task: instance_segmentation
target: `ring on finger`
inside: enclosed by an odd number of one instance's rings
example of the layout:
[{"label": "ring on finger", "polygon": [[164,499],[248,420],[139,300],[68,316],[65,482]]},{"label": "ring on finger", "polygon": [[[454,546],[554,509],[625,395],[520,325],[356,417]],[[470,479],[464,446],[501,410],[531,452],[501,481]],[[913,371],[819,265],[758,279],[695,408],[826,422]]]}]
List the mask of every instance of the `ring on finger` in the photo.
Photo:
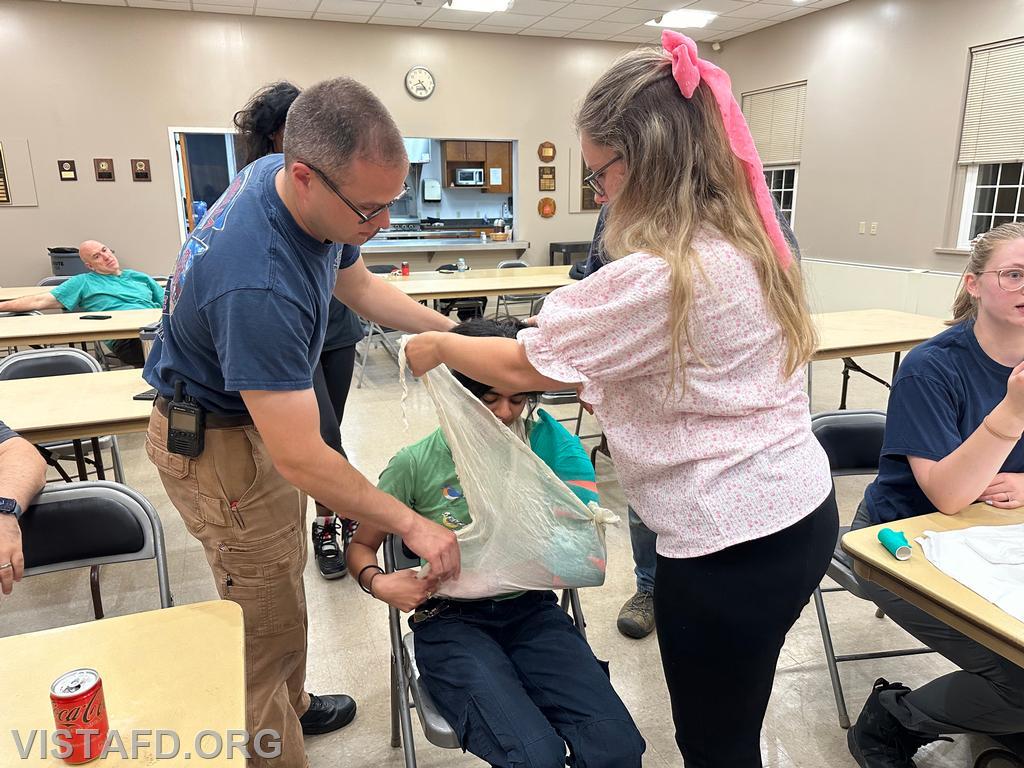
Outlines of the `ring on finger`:
[{"label": "ring on finger", "polygon": [[9,562],[8,563],[0,564],[0,570],[8,569],[13,567],[13,563]]}]

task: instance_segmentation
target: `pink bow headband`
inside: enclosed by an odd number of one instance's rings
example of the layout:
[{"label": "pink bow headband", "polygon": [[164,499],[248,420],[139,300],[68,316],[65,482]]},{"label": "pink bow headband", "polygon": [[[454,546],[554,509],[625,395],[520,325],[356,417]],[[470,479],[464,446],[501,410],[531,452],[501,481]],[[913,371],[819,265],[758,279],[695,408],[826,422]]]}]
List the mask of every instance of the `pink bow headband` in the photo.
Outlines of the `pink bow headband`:
[{"label": "pink bow headband", "polygon": [[673,75],[683,96],[689,100],[702,80],[708,85],[718,105],[732,152],[742,162],[762,220],[776,252],[776,258],[784,270],[792,261],[792,254],[776,217],[771,195],[764,177],[762,164],[743,114],[732,93],[730,77],[726,72],[715,65],[698,57],[695,41],[673,30],[664,30],[662,34],[662,44],[665,51],[671,54]]}]

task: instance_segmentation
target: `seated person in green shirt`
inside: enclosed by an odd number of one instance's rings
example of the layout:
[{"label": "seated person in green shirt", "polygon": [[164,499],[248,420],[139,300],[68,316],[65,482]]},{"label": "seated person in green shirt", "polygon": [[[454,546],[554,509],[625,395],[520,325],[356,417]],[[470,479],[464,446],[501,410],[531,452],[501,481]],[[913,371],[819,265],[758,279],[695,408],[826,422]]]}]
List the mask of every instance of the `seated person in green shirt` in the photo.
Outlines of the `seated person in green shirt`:
[{"label": "seated person in green shirt", "polygon": [[[69,311],[102,312],[137,309],[158,309],[163,306],[164,290],[148,275],[131,269],[122,269],[113,250],[101,242],[88,239],[79,245],[80,257],[89,271],[73,276],[48,292],[0,302],[0,312],[17,312],[47,309],[64,309]],[[126,364],[141,368],[144,361],[141,341],[137,339],[123,339],[107,342],[115,355]]]},{"label": "seated person in green shirt", "polygon": [[[489,599],[459,600],[431,597],[439,585],[431,576],[420,580],[411,569],[385,574],[375,564],[386,533],[363,522],[348,549],[348,571],[358,575],[360,585],[374,597],[404,611],[419,610],[410,624],[414,633],[416,662],[422,679],[440,711],[458,735],[462,747],[492,766],[530,766],[534,768],[564,768],[567,745],[576,768],[632,768],[640,766],[646,744],[608,678],[607,665],[597,659],[551,591],[528,591]],[[453,459],[440,428],[422,440],[399,451],[381,475],[378,486],[420,514],[455,531],[472,522]],[[527,440],[531,427],[522,417],[529,393],[499,391],[454,372],[457,379],[521,439]],[[522,323],[476,319],[451,330],[468,335],[515,337]],[[593,490],[569,483],[581,498],[593,498]],[[574,443],[584,463],[588,460],[577,439]],[[567,466],[564,447],[557,464]]]}]

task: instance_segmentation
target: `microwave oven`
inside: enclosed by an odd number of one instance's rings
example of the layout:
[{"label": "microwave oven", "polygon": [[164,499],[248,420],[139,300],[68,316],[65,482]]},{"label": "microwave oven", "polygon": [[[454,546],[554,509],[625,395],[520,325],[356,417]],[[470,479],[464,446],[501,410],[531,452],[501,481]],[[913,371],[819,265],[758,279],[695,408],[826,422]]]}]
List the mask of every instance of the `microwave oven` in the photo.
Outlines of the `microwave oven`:
[{"label": "microwave oven", "polygon": [[455,172],[455,184],[459,186],[483,186],[483,168],[457,168]]}]

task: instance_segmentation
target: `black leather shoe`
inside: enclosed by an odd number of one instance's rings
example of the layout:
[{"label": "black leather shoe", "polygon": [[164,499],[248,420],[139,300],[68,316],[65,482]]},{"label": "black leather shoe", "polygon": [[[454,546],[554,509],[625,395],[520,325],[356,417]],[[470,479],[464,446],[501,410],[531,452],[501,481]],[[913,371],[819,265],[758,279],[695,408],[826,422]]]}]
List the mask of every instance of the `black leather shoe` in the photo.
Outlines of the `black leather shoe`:
[{"label": "black leather shoe", "polygon": [[349,696],[341,694],[318,696],[310,694],[310,705],[306,712],[299,718],[302,729],[304,735],[318,735],[328,733],[339,729],[347,725],[354,719],[357,707],[355,701]]}]

